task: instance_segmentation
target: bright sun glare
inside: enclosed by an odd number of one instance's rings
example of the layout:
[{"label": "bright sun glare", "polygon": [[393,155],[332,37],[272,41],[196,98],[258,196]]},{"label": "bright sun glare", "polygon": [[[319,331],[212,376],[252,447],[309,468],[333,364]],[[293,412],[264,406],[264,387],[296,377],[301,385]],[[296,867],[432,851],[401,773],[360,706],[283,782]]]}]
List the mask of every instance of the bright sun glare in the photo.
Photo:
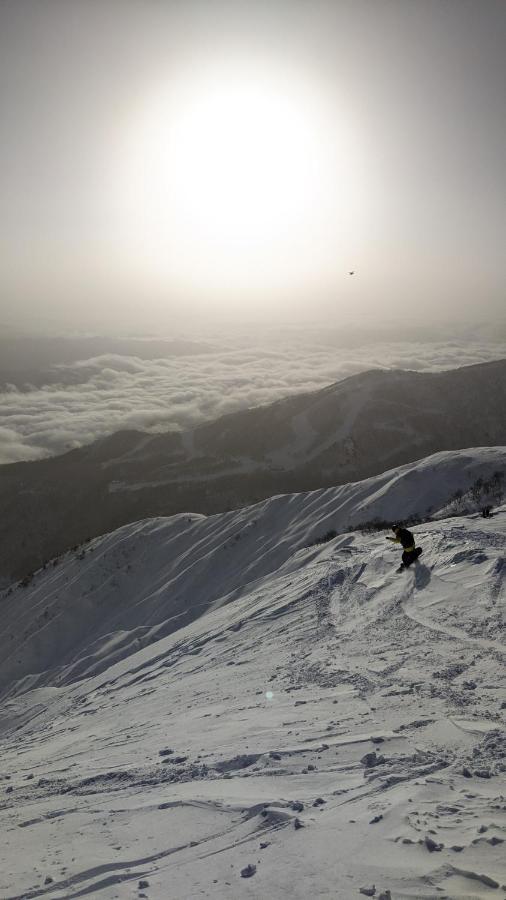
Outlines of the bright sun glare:
[{"label": "bright sun glare", "polygon": [[292,71],[232,63],[211,65],[195,74],[190,72],[154,93],[132,125],[132,136],[120,188],[131,204],[128,212],[138,253],[142,242],[145,264],[181,287],[214,292],[289,287],[329,264],[352,221],[357,208],[358,180],[352,176],[354,153],[345,125],[337,132],[328,108],[315,88],[301,81]]}]

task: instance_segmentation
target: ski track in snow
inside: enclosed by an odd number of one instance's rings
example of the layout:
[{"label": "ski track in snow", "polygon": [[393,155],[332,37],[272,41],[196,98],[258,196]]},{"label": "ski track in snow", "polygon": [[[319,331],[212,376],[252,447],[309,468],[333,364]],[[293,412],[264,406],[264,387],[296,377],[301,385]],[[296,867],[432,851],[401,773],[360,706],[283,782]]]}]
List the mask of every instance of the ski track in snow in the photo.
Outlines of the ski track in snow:
[{"label": "ski track in snow", "polygon": [[[376,897],[389,890],[392,900],[503,897],[506,878],[504,643],[506,507],[489,519],[457,518],[420,525],[413,529],[424,551],[420,561],[407,572],[396,573],[397,552],[381,534],[347,533],[321,545],[305,546],[292,536],[317,531],[323,492],[317,504],[312,494],[281,498],[223,517],[182,516],[140,523],[93,541],[83,558],[65,557],[57,568],[37,575],[31,585],[2,598],[0,700],[0,897],[4,900],[83,897],[188,900],[195,898],[354,898],[374,884]],[[386,515],[399,516],[398,481],[392,477],[381,495]],[[412,466],[421,480],[436,463]],[[454,472],[454,456],[438,464]],[[371,497],[378,493],[377,481],[369,480]],[[240,874],[249,865],[257,867],[249,878]]]}]

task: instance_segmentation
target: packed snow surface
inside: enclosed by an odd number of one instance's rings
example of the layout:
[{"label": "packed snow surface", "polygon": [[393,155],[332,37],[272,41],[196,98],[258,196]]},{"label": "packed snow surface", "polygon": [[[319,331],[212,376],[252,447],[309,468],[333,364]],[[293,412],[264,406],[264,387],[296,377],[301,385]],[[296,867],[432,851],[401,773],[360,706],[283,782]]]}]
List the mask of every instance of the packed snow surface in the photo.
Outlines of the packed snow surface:
[{"label": "packed snow surface", "polygon": [[[410,570],[397,573],[398,551],[382,533],[348,529],[372,519],[405,519],[445,509],[452,495],[506,467],[505,447],[441,453],[360,483],[304,494],[276,497],[250,508],[210,517],[189,514],[137,523],[95,540],[0,596],[0,897],[4,900],[43,897],[149,898],[156,900],[278,898],[475,898],[504,896],[506,819],[505,783],[504,605],[506,576],[506,506],[484,520],[478,513],[426,522],[412,528],[424,554]],[[315,544],[333,529],[335,538]]]}]

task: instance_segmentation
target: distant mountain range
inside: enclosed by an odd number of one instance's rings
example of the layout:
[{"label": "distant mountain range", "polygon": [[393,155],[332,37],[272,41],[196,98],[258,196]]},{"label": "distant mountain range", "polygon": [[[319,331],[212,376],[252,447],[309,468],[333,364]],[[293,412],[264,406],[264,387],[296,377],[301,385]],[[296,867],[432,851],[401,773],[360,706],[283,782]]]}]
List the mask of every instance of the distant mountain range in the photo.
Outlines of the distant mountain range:
[{"label": "distant mountain range", "polygon": [[0,466],[0,575],[4,580],[22,576],[75,544],[138,519],[189,511],[211,514],[252,503],[276,494],[313,490],[366,478],[438,451],[506,444],[506,359],[439,373],[422,373],[398,370],[365,372],[318,391],[287,398],[266,406],[233,413],[188,431],[154,436],[136,432],[120,432],[80,449],[47,460]]}]

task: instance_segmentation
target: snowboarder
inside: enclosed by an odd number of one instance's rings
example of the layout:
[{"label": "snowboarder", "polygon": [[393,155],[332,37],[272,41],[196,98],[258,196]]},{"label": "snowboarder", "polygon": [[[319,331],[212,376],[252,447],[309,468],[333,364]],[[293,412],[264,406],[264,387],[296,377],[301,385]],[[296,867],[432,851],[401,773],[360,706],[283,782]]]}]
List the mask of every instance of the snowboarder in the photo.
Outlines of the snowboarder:
[{"label": "snowboarder", "polygon": [[408,567],[419,557],[422,552],[421,548],[415,546],[415,540],[414,536],[409,530],[398,525],[391,526],[396,537],[387,536],[387,540],[401,544],[403,549],[402,558],[402,563],[397,571],[401,571]]}]

